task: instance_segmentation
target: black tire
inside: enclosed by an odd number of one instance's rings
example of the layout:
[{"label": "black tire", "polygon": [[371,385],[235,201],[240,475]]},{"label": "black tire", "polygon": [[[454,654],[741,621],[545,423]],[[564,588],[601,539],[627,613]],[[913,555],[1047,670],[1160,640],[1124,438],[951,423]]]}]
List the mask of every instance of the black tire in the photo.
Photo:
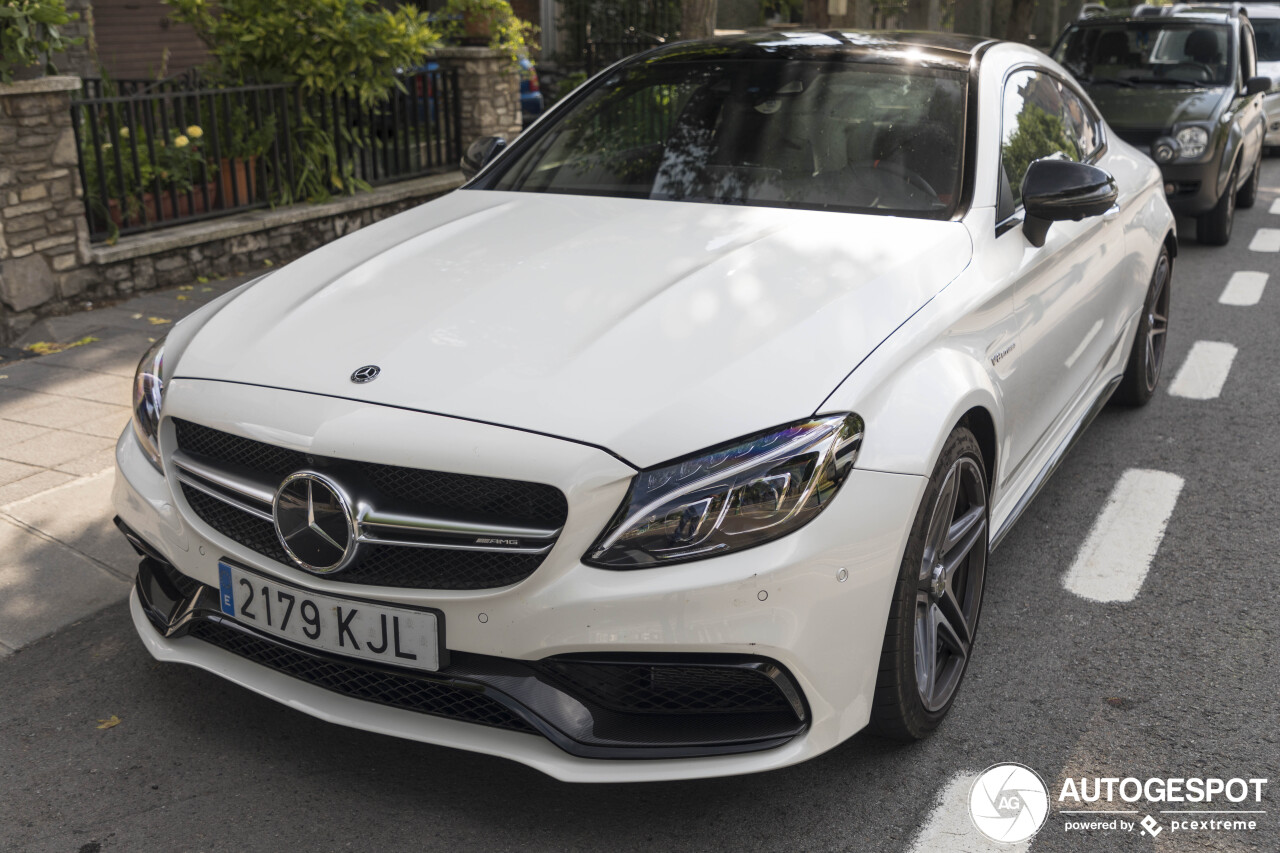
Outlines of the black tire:
[{"label": "black tire", "polygon": [[1256,202],[1260,183],[1261,161],[1260,156],[1245,184],[1239,191],[1236,198],[1236,208],[1241,209],[1251,209]]},{"label": "black tire", "polygon": [[1238,165],[1233,167],[1227,184],[1227,188],[1213,209],[1199,217],[1197,225],[1197,240],[1202,244],[1219,246],[1228,244],[1231,234],[1235,209],[1236,192],[1234,188],[1236,183]]},{"label": "black tire", "polygon": [[1171,291],[1172,263],[1166,246],[1161,249],[1145,299],[1124,375],[1113,398],[1119,404],[1132,407],[1142,406],[1149,402],[1158,386],[1165,354]]},{"label": "black tire", "polygon": [[[989,540],[988,486],[980,446],[968,428],[959,425],[947,439],[924,494],[904,554],[889,613],[872,708],[870,730],[883,737],[905,741],[922,740],[939,725],[953,704],[971,656],[981,605]],[[932,665],[928,655],[916,655],[921,639],[932,639]],[[963,639],[968,642],[962,658],[947,644]],[[948,618],[948,624],[928,627],[935,614]],[[946,616],[953,612],[963,618],[963,625]],[[947,544],[953,531],[960,531],[949,549]]]}]

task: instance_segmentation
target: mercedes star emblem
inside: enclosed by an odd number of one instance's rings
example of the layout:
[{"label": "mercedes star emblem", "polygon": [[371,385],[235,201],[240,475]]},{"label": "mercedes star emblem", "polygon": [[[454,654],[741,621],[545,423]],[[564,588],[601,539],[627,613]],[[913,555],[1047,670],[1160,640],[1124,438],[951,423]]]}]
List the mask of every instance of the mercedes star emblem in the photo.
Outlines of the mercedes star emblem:
[{"label": "mercedes star emblem", "polygon": [[355,524],[350,501],[338,485],[321,474],[302,470],[288,476],[277,490],[273,503],[273,515],[276,532],[287,554],[299,567],[314,573],[333,573],[343,568],[352,560],[358,543]]},{"label": "mercedes star emblem", "polygon": [[359,368],[352,373],[350,378],[353,383],[362,384],[370,382],[377,378],[381,371],[380,367],[376,365],[366,365]]}]

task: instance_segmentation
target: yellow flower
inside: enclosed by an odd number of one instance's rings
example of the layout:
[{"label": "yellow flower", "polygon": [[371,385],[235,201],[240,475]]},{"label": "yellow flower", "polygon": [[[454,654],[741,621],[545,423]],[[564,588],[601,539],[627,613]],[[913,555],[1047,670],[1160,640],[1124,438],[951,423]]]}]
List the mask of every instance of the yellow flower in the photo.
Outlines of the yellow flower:
[{"label": "yellow flower", "polygon": [[187,136],[183,135],[179,135],[174,139],[174,143],[176,147],[181,148],[186,146],[189,144],[189,140]]},{"label": "yellow flower", "polygon": [[119,128],[119,136],[124,139],[128,139],[130,135],[128,126]]},{"label": "yellow flower", "polygon": [[189,137],[193,139],[200,139],[203,135],[203,129],[197,125],[192,125],[187,128],[186,132]]}]

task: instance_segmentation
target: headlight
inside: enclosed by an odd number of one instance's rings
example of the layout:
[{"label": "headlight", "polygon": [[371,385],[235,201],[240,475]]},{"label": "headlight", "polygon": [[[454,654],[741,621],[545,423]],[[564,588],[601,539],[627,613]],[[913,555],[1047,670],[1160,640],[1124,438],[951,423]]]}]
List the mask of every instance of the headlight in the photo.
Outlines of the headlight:
[{"label": "headlight", "polygon": [[1178,131],[1176,135],[1180,156],[1187,159],[1194,159],[1200,157],[1204,152],[1208,144],[1209,134],[1203,127],[1185,127]]},{"label": "headlight", "polygon": [[162,470],[158,441],[159,420],[164,390],[162,375],[164,352],[164,338],[161,338],[145,353],[139,363],[134,380],[132,421],[134,432],[146,456],[158,470]]},{"label": "headlight", "polygon": [[856,413],[817,417],[726,444],[693,457],[638,473],[612,522],[584,559],[589,564],[610,569],[636,569],[715,556],[775,539],[801,528],[826,507],[852,467],[863,437],[863,421]]}]

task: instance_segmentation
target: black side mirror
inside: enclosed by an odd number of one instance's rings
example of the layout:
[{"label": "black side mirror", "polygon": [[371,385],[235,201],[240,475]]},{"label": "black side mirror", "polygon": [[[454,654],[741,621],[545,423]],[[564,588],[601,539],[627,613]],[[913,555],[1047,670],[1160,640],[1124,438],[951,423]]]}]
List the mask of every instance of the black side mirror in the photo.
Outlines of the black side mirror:
[{"label": "black side mirror", "polygon": [[499,152],[505,148],[507,143],[503,137],[490,136],[477,139],[468,147],[460,163],[460,168],[463,175],[468,180],[475,176],[483,167],[493,160]]},{"label": "black side mirror", "polygon": [[1246,95],[1250,96],[1269,91],[1274,85],[1272,78],[1264,76],[1257,76],[1249,78],[1246,82]]},{"label": "black side mirror", "polygon": [[1032,246],[1043,247],[1051,222],[1067,220],[1078,221],[1086,217],[1101,215],[1111,209],[1116,201],[1118,193],[1114,178],[1104,170],[1091,165],[1060,159],[1042,159],[1033,162],[1027,170],[1022,186],[1022,199],[1025,211],[1023,230]]}]

